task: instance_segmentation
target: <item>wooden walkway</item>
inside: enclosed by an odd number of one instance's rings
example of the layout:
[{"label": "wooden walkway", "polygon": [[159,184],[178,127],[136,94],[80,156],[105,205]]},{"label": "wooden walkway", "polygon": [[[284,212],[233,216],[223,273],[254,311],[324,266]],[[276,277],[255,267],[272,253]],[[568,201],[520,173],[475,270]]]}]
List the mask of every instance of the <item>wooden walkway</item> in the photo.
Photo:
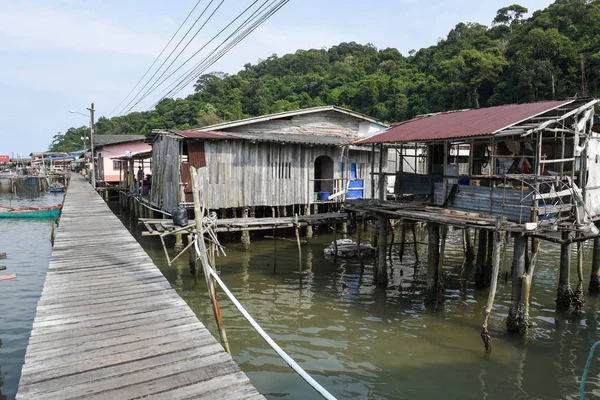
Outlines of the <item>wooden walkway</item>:
[{"label": "wooden walkway", "polygon": [[263,398],[220,345],[170,285],[140,246],[100,197],[79,175],[74,175],[67,194],[46,279],[26,353],[17,399],[37,398],[52,399],[82,398],[125,399],[145,397],[155,399],[199,398],[254,399]]}]

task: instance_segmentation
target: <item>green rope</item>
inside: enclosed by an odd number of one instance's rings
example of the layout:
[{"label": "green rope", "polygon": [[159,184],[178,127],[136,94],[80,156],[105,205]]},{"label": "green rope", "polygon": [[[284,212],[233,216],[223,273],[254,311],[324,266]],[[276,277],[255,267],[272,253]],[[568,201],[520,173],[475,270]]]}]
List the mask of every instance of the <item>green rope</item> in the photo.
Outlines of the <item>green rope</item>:
[{"label": "green rope", "polygon": [[585,384],[589,370],[594,354],[596,348],[600,345],[600,341],[598,341],[591,347],[589,355],[585,366],[580,385],[580,400],[584,400],[585,394],[584,396],[585,390]]}]

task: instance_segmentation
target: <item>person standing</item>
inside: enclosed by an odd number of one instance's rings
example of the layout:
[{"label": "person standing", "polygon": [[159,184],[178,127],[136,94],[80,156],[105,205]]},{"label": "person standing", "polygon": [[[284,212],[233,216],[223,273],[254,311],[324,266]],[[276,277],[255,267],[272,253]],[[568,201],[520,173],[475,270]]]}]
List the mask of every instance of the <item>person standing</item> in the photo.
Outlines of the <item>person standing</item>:
[{"label": "person standing", "polygon": [[143,178],[144,174],[142,169],[141,166],[140,166],[137,172],[137,179],[139,187],[140,193],[142,192],[143,184]]}]

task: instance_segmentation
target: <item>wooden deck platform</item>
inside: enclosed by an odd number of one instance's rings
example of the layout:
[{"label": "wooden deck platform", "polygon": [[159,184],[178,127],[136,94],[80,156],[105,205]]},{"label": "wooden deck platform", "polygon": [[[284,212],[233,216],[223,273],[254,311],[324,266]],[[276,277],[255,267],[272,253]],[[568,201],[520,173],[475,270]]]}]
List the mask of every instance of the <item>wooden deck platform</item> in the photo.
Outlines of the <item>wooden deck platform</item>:
[{"label": "wooden deck platform", "polygon": [[220,345],[171,286],[140,246],[100,197],[79,175],[74,175],[67,193],[47,275],[26,353],[17,399],[43,398],[48,399],[84,398],[125,399],[145,397],[156,399],[200,398],[253,399],[263,398]]}]

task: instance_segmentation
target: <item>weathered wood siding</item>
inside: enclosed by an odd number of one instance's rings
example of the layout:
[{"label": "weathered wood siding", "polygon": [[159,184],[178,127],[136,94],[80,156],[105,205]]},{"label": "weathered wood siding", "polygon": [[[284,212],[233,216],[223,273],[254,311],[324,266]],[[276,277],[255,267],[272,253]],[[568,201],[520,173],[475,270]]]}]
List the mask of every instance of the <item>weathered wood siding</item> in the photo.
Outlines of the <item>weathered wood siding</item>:
[{"label": "weathered wood siding", "polygon": [[[504,216],[508,221],[515,222],[527,222],[531,221],[531,214],[532,200],[531,189],[526,190],[522,193],[520,190],[505,188],[495,188],[476,186],[459,185],[458,190],[453,200],[447,204],[447,208],[490,215]],[[444,203],[443,188],[443,183],[435,183],[434,204],[440,206]],[[452,185],[448,185],[448,193],[450,192]],[[521,198],[527,199],[522,203]]]},{"label": "weathered wood siding", "polygon": [[180,175],[179,171],[180,151],[180,141],[170,136],[162,135],[153,144],[152,152],[153,178],[151,190],[151,201],[162,209],[170,212],[178,203]]},{"label": "weathered wood siding", "polygon": [[[327,154],[334,162],[334,179],[342,179],[341,156],[341,148],[333,146],[312,146],[296,144],[262,143],[252,143],[248,141],[213,141],[205,142],[206,160],[207,166],[201,174],[200,183],[201,187],[206,194],[206,201],[209,208],[229,208],[247,206],[282,206],[298,204],[308,204],[313,202],[314,163],[317,157]],[[365,194],[370,193],[370,162],[371,152],[351,150],[348,163],[357,163],[358,178],[365,180]],[[378,169],[378,154],[376,154],[376,172]]]},{"label": "weathered wood siding", "polygon": [[290,118],[285,118],[275,119],[268,121],[252,123],[252,124],[222,129],[220,131],[228,132],[257,133],[255,132],[274,133],[299,134],[340,135],[354,137],[358,136],[359,132],[366,135],[372,132],[373,129],[370,123],[358,119],[349,115],[333,111],[326,111],[324,112],[314,113],[294,116]]},{"label": "weathered wood siding", "polygon": [[600,137],[594,133],[588,142],[587,153],[587,169],[588,171],[585,192],[585,203],[593,218],[600,216]]}]

